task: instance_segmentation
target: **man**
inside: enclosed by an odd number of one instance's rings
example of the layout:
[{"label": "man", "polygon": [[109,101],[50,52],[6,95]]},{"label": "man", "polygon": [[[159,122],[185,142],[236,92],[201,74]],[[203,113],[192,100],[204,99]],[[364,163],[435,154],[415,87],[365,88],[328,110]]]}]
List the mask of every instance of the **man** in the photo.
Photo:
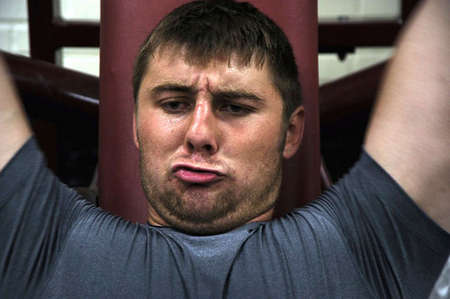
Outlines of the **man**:
[{"label": "man", "polygon": [[[136,144],[141,153],[142,183],[150,203],[149,222],[158,225],[169,225],[194,234],[209,234],[227,231],[250,221],[260,221],[270,219],[281,181],[281,159],[291,157],[300,145],[303,126],[303,109],[300,105],[300,89],[297,70],[292,50],[284,34],[276,25],[255,9],[247,5],[224,1],[224,5],[207,5],[203,2],[192,3],[177,9],[162,22],[145,42],[137,59],[134,80],[134,93],[136,100],[135,120]],[[189,15],[194,14],[203,16],[194,18]],[[156,125],[162,130],[154,130]],[[233,14],[224,10],[231,9]]]},{"label": "man", "polygon": [[78,195],[61,184],[48,171],[26,124],[14,92],[4,75],[0,84],[3,94],[0,103],[0,133],[4,141],[0,146],[0,243],[0,290],[2,297],[115,298],[218,298],[423,298],[428,295],[450,251],[450,200],[450,161],[449,84],[447,39],[449,1],[431,0],[424,3],[403,37],[389,71],[370,125],[362,158],[349,174],[314,203],[281,219],[269,221],[281,181],[281,159],[292,157],[301,142],[304,113],[300,101],[292,52],[282,32],[269,20],[251,6],[228,1],[196,2],[182,6],[164,18],[143,45],[137,60],[134,81],[136,104],[134,126],[136,146],[140,149],[142,183],[149,201],[149,225],[133,224],[108,214],[80,199]]}]

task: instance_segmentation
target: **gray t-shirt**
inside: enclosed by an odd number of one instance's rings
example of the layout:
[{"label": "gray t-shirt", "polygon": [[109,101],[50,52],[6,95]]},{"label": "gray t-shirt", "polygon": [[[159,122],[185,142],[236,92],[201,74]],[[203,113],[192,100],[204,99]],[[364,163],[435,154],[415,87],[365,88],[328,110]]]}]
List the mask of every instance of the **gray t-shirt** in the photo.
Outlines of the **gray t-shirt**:
[{"label": "gray t-shirt", "polygon": [[0,176],[0,298],[410,298],[427,298],[450,252],[450,235],[438,227],[416,206],[393,180],[365,153],[347,176],[313,203],[280,219],[269,222],[248,224],[224,234],[208,236],[192,236],[167,228],[160,228],[129,222],[95,207],[57,180],[45,166],[45,161],[32,137],[8,164]]}]

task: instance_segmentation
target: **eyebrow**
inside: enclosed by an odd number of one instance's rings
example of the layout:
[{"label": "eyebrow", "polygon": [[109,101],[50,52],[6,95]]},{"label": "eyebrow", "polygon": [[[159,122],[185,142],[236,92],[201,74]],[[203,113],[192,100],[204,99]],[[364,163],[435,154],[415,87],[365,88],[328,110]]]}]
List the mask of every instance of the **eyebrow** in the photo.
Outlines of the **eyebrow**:
[{"label": "eyebrow", "polygon": [[192,94],[195,94],[196,90],[193,87],[185,85],[173,83],[167,83],[169,84],[164,84],[156,86],[153,88],[149,90],[149,94],[153,97],[157,97],[159,95],[164,92],[180,92]]},{"label": "eyebrow", "polygon": [[259,97],[255,94],[244,90],[221,90],[223,91],[212,92],[213,98],[228,100],[236,99],[240,98],[253,101],[256,102],[263,102],[263,99]]},{"label": "eyebrow", "polygon": [[[240,98],[257,102],[265,102],[262,98],[251,92],[244,90],[236,89],[238,90],[228,90],[220,90],[211,92],[212,97],[216,99],[229,100],[236,99]],[[154,87],[148,91],[152,97],[156,97],[164,92],[174,92],[187,93],[193,95],[199,90],[191,86],[175,83],[168,83],[166,84],[162,84]]]}]

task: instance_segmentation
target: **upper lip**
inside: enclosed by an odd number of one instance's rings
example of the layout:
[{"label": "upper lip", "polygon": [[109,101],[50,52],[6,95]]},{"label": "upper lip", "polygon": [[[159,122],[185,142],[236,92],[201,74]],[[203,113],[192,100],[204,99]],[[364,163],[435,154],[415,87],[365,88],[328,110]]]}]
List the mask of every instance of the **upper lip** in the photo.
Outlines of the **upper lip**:
[{"label": "upper lip", "polygon": [[173,172],[175,172],[181,169],[185,169],[196,172],[206,172],[213,173],[219,176],[223,176],[226,175],[222,172],[218,170],[211,168],[197,166],[183,163],[179,163],[181,164],[175,164],[172,169]]}]

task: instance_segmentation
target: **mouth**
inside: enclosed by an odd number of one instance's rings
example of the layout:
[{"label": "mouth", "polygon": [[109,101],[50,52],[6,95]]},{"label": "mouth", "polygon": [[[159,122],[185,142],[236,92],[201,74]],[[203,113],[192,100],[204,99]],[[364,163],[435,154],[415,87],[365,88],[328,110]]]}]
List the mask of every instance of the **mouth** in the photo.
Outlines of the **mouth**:
[{"label": "mouth", "polygon": [[173,170],[174,176],[180,180],[185,183],[192,184],[210,184],[218,181],[223,179],[224,174],[214,169],[205,168],[184,164],[174,165]]}]

